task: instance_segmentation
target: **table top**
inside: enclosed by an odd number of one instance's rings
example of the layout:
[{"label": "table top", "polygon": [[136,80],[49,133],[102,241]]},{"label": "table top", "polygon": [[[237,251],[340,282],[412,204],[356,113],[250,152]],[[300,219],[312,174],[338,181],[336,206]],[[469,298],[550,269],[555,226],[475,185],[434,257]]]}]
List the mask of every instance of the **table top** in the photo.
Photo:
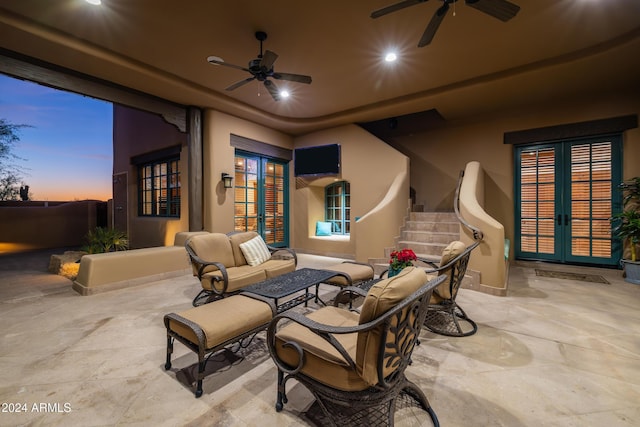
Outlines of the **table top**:
[{"label": "table top", "polygon": [[378,279],[373,279],[366,281],[360,283],[356,285],[355,286],[360,288],[368,292],[372,286],[379,282],[383,280],[385,280],[381,278],[376,278]]},{"label": "table top", "polygon": [[307,268],[303,268],[251,285],[242,289],[244,291],[270,298],[278,299],[319,284],[326,280],[339,274],[339,272]]}]

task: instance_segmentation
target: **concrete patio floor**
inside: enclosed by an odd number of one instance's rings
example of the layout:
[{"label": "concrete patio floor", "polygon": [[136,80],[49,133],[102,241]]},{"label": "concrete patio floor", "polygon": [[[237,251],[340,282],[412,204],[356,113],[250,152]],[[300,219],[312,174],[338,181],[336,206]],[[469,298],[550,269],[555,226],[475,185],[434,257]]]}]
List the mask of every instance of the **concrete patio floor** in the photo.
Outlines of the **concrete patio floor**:
[{"label": "concrete patio floor", "polygon": [[[72,291],[70,280],[47,273],[48,256],[46,252],[0,257],[0,426],[36,425],[59,426],[203,426],[283,426],[312,425],[304,415],[314,399],[301,385],[289,383],[289,402],[281,413],[274,411],[276,370],[264,345],[264,335],[260,335],[244,353],[244,361],[228,356],[212,361],[208,369],[220,368],[204,380],[204,395],[196,400],[188,378],[198,357],[177,342],[171,371],[165,371],[166,337],[162,315],[187,309],[200,286],[192,275],[155,282],[144,286],[83,297]],[[640,422],[640,286],[623,282],[621,271],[534,263],[511,264],[508,297],[497,297],[462,289],[457,300],[479,327],[477,334],[460,339],[436,335],[423,329],[420,346],[413,352],[413,365],[407,369],[407,376],[422,388],[439,417],[442,426],[637,426]],[[602,275],[610,284],[596,283],[536,276],[535,268]],[[395,425],[428,425],[423,411],[399,413]],[[337,259],[300,254],[300,268],[333,264]],[[335,290],[322,286],[326,294]]]}]

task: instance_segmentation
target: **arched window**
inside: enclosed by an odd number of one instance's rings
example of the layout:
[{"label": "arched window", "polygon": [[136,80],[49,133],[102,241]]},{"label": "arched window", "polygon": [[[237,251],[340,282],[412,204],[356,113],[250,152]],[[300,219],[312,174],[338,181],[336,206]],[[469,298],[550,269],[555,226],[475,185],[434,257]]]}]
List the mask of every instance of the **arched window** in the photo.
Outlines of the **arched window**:
[{"label": "arched window", "polygon": [[346,181],[341,181],[329,185],[325,187],[325,221],[331,223],[332,227],[332,234],[338,234],[345,235],[350,233],[350,184]]}]

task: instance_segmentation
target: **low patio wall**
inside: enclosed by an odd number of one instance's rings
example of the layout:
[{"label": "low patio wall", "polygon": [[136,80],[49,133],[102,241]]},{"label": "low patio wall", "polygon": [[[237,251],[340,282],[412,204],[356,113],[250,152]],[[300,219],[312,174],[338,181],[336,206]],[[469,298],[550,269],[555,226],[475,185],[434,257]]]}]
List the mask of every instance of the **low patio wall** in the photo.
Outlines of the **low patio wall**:
[{"label": "low patio wall", "polygon": [[183,243],[193,235],[207,232],[182,232],[175,235],[174,246],[155,247],[98,254],[85,255],[81,258],[80,267],[77,278],[73,283],[73,290],[84,296],[119,289],[142,285],[155,281],[192,273],[191,265]]},{"label": "low patio wall", "polygon": [[52,248],[73,247],[81,247],[85,242],[86,234],[97,226],[105,226],[108,221],[107,217],[108,213],[107,202],[91,200],[70,202],[18,201],[6,201],[0,202],[0,252],[12,252],[29,251]]}]

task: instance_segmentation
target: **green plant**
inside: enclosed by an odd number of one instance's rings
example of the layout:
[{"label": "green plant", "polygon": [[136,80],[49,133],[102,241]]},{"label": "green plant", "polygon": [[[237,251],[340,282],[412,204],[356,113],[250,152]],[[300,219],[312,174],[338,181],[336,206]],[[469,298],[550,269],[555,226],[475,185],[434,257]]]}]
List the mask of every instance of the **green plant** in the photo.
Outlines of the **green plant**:
[{"label": "green plant", "polygon": [[413,265],[412,261],[416,261],[417,257],[413,250],[409,249],[403,249],[399,251],[395,251],[391,252],[390,257],[389,263],[391,269],[399,270],[409,266]]},{"label": "green plant", "polygon": [[640,244],[640,177],[636,177],[624,182],[619,185],[623,193],[623,212],[614,215],[611,220],[614,225],[613,232],[614,236],[618,237],[629,245],[631,256],[631,261],[636,262],[638,258],[637,244]]},{"label": "green plant", "polygon": [[619,188],[622,190],[624,195],[623,200],[623,205],[626,209],[631,203],[633,209],[640,209],[640,191],[640,176],[626,181],[619,184]]},{"label": "green plant", "polygon": [[93,230],[89,231],[86,237],[87,245],[83,247],[83,250],[91,254],[128,250],[128,241],[126,233],[118,230],[100,227],[97,227]]}]

